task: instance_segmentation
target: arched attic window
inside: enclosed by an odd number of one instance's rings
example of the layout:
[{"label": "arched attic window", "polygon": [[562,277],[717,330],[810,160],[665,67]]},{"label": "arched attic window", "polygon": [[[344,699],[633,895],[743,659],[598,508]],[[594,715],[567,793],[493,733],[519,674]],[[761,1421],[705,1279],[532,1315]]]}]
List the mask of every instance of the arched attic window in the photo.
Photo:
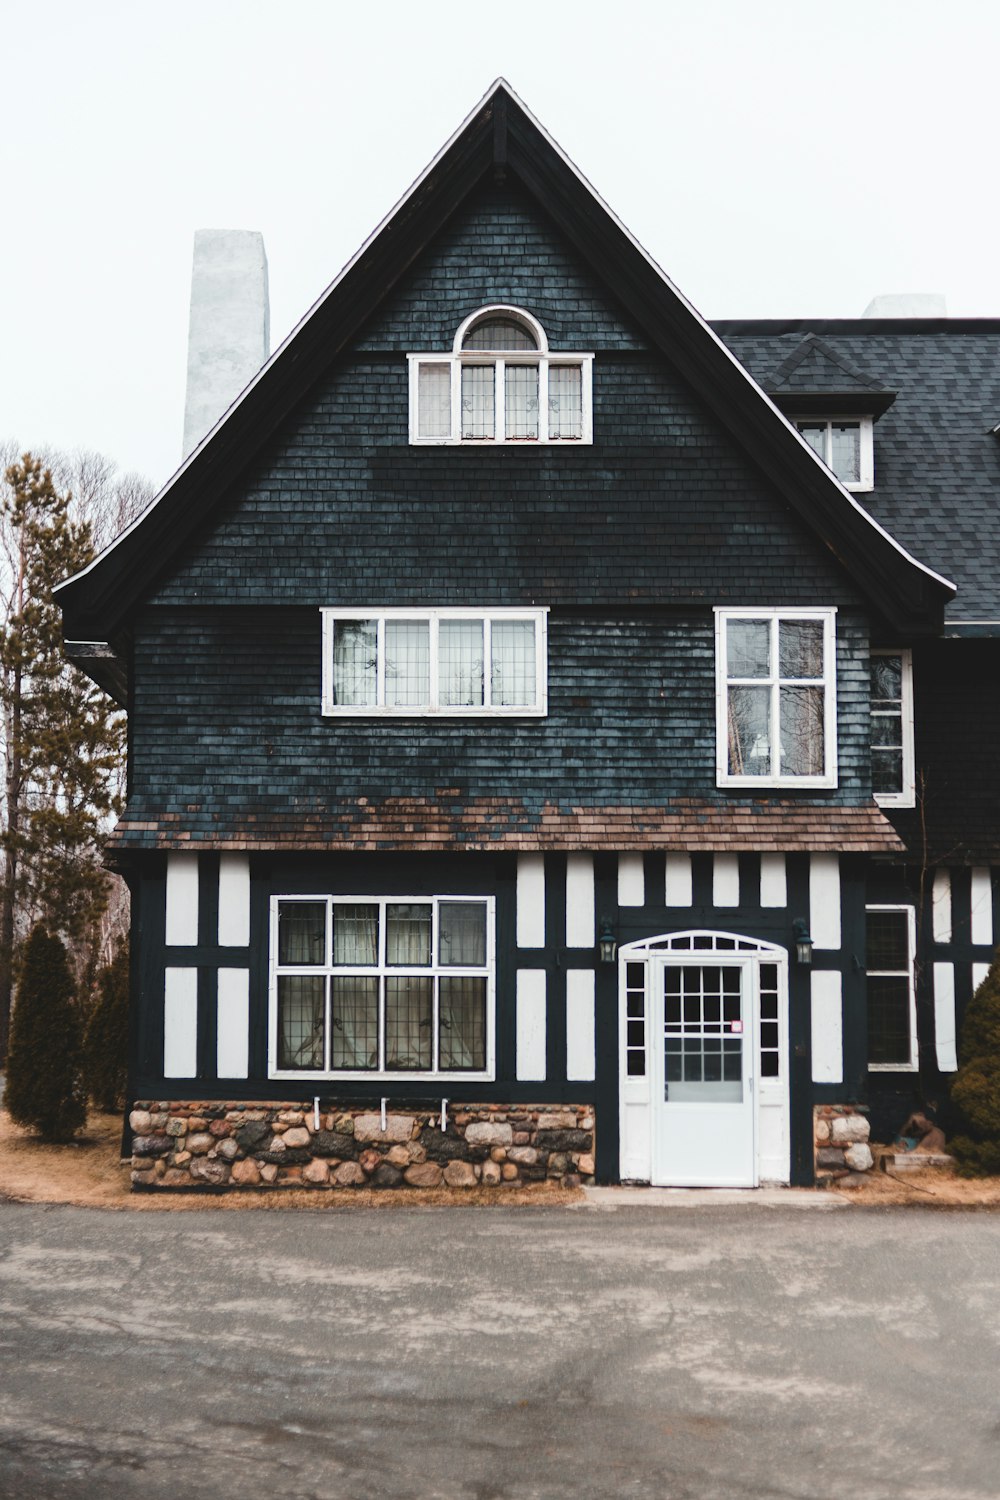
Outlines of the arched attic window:
[{"label": "arched attic window", "polygon": [[410,440],[419,444],[546,444],[592,442],[591,387],[592,354],[553,352],[540,323],[523,309],[496,304],[476,311],[458,327],[451,354],[410,354]]}]

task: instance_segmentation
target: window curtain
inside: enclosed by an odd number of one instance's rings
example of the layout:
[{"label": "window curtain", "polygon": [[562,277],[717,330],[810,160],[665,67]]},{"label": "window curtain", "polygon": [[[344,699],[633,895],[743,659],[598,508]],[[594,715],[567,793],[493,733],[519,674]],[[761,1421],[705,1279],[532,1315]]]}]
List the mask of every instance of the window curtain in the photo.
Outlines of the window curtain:
[{"label": "window curtain", "polygon": [[539,415],[539,374],[537,365],[513,365],[507,364],[504,371],[505,387],[505,418],[506,436],[508,440],[537,440]]},{"label": "window curtain", "polygon": [[491,439],[495,437],[495,368],[492,364],[484,366],[463,366],[461,373],[461,391],[462,439]]},{"label": "window curtain", "polygon": [[548,373],[549,439],[582,440],[583,429],[582,414],[582,369],[578,366],[550,365]]},{"label": "window curtain", "polygon": [[536,681],[535,626],[533,621],[509,621],[493,620],[491,635],[492,664],[491,681],[492,701],[495,706],[534,706],[536,701]]},{"label": "window curtain", "polygon": [[446,438],[451,436],[451,366],[446,363],[420,363],[418,378],[418,435],[425,438]]},{"label": "window curtain", "polygon": [[334,701],[338,706],[367,707],[376,705],[377,689],[377,628],[375,620],[337,620],[334,629],[333,674]]},{"label": "window curtain", "polygon": [[283,975],[278,978],[279,1053],[278,1065],[281,1070],[301,1069],[320,1070],[324,1065],[324,1032],[325,982],[322,976],[302,975]]},{"label": "window curtain", "polygon": [[483,627],[481,621],[443,620],[439,626],[439,699],[442,706],[481,706],[483,702]]},{"label": "window curtain", "polygon": [[430,701],[430,632],[428,622],[388,619],[385,626],[385,704],[390,707],[427,707]]},{"label": "window curtain", "polygon": [[485,1067],[485,1038],[486,982],[482,977],[442,976],[439,981],[439,1064],[441,1069],[480,1070]]}]

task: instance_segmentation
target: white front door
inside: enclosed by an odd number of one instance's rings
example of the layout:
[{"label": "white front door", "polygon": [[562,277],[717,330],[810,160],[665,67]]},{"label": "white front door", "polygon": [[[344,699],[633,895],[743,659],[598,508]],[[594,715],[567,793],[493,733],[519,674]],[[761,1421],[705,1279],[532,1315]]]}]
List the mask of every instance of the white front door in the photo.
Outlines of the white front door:
[{"label": "white front door", "polygon": [[651,959],[648,973],[652,1104],[652,1182],[659,1185],[752,1187],[757,1185],[756,1112],[755,1104],[756,1004],[755,966],[744,958],[693,953]]}]

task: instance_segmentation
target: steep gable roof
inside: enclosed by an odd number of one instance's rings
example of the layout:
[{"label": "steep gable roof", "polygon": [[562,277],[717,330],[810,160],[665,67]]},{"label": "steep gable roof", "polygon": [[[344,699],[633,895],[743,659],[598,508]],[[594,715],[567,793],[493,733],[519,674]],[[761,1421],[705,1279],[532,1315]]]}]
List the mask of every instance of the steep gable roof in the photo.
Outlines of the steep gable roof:
[{"label": "steep gable roof", "polygon": [[491,174],[515,178],[539,204],[670,362],[726,427],[804,523],[835,556],[892,625],[911,634],[937,631],[952,585],[908,554],[845,490],[716,335],[627,230],[503,80],[497,81],[465,122],[144,513],[96,561],[58,589],[70,655],[98,681],[120,694],[123,686],[120,645],[127,633],[129,616],[206,520],[229,486],[290,411],[331,364],[476,185]]}]

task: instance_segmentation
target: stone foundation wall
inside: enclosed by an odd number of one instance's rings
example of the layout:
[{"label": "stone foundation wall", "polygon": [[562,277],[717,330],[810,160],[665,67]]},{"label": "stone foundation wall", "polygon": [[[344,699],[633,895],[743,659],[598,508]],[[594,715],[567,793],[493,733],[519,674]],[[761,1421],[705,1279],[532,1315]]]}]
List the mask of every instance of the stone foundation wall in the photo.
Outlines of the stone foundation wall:
[{"label": "stone foundation wall", "polygon": [[131,1178],[134,1189],[299,1187],[319,1189],[508,1186],[544,1181],[568,1187],[594,1182],[594,1114],[592,1106],[521,1106],[467,1105],[450,1112],[443,1132],[439,1111],[387,1112],[384,1132],[380,1111],[321,1109],[318,1129],[313,1111],[293,1102],[263,1106],[246,1102],[136,1101],[129,1116],[134,1135]]},{"label": "stone foundation wall", "polygon": [[869,1170],[873,1167],[873,1157],[868,1144],[870,1129],[869,1122],[860,1106],[852,1105],[823,1104],[814,1107],[815,1172],[817,1185],[826,1185]]}]

